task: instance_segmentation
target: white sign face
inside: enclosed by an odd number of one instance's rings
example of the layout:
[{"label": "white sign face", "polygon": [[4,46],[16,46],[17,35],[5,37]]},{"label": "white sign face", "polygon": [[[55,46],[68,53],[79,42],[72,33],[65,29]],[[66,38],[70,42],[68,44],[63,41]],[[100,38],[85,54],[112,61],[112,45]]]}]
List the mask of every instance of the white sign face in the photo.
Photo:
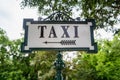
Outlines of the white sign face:
[{"label": "white sign face", "polygon": [[93,28],[94,26],[93,21],[81,21],[83,22],[77,21],[78,22],[74,21],[70,21],[66,22],[61,21],[57,22],[47,21],[34,21],[30,19],[25,19],[24,21],[25,37],[24,43],[22,45],[22,49],[23,53],[25,51],[29,51],[37,49],[42,50],[71,50],[73,51],[80,50],[95,51],[96,49],[96,43],[94,43],[93,32]]}]

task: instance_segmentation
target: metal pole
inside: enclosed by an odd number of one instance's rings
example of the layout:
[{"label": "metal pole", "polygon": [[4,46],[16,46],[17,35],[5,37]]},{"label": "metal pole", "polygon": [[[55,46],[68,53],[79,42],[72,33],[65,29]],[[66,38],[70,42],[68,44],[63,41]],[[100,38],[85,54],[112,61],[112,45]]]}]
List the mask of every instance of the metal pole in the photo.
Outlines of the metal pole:
[{"label": "metal pole", "polygon": [[56,73],[55,80],[63,80],[62,71],[64,69],[65,65],[62,59],[62,53],[61,55],[60,50],[57,54],[57,58],[54,64],[56,71]]}]

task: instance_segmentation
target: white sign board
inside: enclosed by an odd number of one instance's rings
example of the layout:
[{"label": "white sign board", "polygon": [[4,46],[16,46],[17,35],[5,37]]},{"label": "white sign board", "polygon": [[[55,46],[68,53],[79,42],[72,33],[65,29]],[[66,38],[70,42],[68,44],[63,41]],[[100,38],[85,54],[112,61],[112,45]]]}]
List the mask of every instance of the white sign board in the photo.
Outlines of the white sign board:
[{"label": "white sign board", "polygon": [[95,23],[93,19],[84,21],[55,21],[57,22],[49,21],[35,21],[32,19],[24,19],[23,26],[25,30],[25,36],[24,43],[22,45],[22,51],[24,52],[28,52],[34,50],[66,50],[66,51],[70,50],[74,51],[79,50],[85,50],[93,52],[96,51],[96,43],[94,43],[93,28],[95,27]]}]

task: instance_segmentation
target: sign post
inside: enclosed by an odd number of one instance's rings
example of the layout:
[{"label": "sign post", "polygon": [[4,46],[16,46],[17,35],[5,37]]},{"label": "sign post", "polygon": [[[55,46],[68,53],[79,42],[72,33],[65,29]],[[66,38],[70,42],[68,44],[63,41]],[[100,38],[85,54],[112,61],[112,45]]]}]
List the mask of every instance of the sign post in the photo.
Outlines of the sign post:
[{"label": "sign post", "polygon": [[[82,50],[93,53],[96,52],[97,52],[97,45],[94,41],[94,38],[93,31],[95,27],[95,20],[93,19],[87,19],[84,21],[79,21],[71,18],[67,15],[65,13],[59,12],[55,12],[57,13],[54,13],[47,18],[41,21],[35,21],[32,19],[24,19],[23,23],[23,27],[25,31],[24,41],[21,46],[21,51],[24,52],[32,52],[34,50],[49,50],[66,51],[78,51]],[[59,53],[58,53],[56,62],[55,63],[55,67],[57,71],[56,80],[63,80],[61,75],[61,71],[64,67],[64,64],[62,60],[62,55]]]},{"label": "sign post", "polygon": [[59,52],[57,55],[57,59],[54,63],[55,68],[57,72],[56,73],[55,80],[63,80],[62,71],[64,69],[65,65],[62,59],[62,54]]}]

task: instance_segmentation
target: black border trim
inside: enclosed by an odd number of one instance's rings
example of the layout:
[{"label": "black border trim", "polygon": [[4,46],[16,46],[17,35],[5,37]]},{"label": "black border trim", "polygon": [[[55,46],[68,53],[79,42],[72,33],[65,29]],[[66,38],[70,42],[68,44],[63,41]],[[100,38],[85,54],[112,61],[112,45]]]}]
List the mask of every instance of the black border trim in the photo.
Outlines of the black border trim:
[{"label": "black border trim", "polygon": [[[24,19],[23,22],[23,27],[25,31],[24,37],[24,41],[21,45],[21,52],[29,53],[33,51],[34,50],[42,50],[42,51],[46,50],[50,50],[65,51],[87,51],[89,53],[97,53],[98,49],[97,48],[97,43],[94,42],[94,37],[93,30],[94,30],[96,25],[95,24],[95,20],[93,19],[87,19],[84,21],[35,21],[32,19]],[[94,46],[94,50],[90,50],[89,47],[77,48],[36,48],[38,47],[34,48],[30,48],[29,50],[25,50],[25,46],[27,46],[28,35],[27,37],[28,33],[28,25],[27,27],[26,22],[30,22],[32,24],[87,24],[88,22],[92,22],[92,26],[90,26],[91,40],[91,45]]]}]

